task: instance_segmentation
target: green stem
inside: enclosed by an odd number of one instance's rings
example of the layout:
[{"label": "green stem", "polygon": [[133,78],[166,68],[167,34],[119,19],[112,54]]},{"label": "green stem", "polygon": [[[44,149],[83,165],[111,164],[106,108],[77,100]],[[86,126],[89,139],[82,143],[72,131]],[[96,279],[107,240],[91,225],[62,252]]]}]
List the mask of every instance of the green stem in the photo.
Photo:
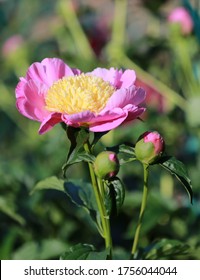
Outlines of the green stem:
[{"label": "green stem", "polygon": [[[103,232],[104,234],[103,235],[105,242],[105,247],[110,250],[110,259],[112,256],[112,241],[110,227],[110,223],[109,218],[106,212],[106,209],[104,203],[104,194],[103,197],[101,192],[100,191],[101,186],[102,188],[103,182],[98,182],[98,181],[94,172],[93,165],[90,163],[88,163],[90,174],[92,184],[96,200],[100,215],[102,226]],[[90,145],[87,141],[84,145],[84,148],[86,152],[91,153]]]},{"label": "green stem", "polygon": [[[127,0],[115,0],[114,16],[112,28],[112,35],[111,40],[112,44],[117,46],[119,47],[123,47],[125,40],[124,41],[125,35],[126,25],[127,7]],[[119,19],[120,17],[120,21]]]},{"label": "green stem", "polygon": [[67,27],[69,30],[72,36],[75,43],[75,45],[81,57],[87,60],[91,60],[95,59],[95,56],[93,51],[83,30],[75,12],[71,0],[60,0],[58,3],[58,7],[61,14],[62,15]]},{"label": "green stem", "polygon": [[144,213],[146,206],[147,199],[148,187],[148,181],[149,169],[148,171],[149,166],[145,164],[143,164],[144,174],[144,183],[142,199],[141,207],[138,222],[134,238],[134,240],[131,253],[131,258],[133,258],[136,252],[138,243],[139,241],[140,230],[142,225]]}]

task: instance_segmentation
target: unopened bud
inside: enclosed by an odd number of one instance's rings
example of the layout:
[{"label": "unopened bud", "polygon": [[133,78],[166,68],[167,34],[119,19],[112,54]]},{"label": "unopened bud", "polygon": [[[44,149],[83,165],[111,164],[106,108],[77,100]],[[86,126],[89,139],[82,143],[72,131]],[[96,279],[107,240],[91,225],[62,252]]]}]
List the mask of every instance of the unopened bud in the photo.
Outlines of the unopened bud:
[{"label": "unopened bud", "polygon": [[135,152],[136,158],[140,161],[145,164],[151,164],[155,162],[161,155],[164,150],[164,141],[162,137],[158,132],[154,131],[155,132],[146,132],[140,136],[135,146]]},{"label": "unopened bud", "polygon": [[111,151],[105,151],[98,154],[98,155],[95,160],[94,165],[94,169],[95,173],[99,178],[104,179],[108,179],[114,177],[118,173],[119,169],[119,161],[117,157],[116,153],[115,153]]}]

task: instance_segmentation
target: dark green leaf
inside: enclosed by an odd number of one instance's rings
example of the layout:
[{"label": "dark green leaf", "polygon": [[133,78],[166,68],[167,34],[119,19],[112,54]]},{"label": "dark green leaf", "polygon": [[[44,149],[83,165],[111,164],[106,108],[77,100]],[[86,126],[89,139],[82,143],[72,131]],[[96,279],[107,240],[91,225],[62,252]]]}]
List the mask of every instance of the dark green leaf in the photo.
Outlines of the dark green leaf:
[{"label": "dark green leaf", "polygon": [[66,181],[64,184],[64,188],[67,195],[68,195],[72,202],[76,204],[77,206],[82,207],[89,213],[92,219],[96,222],[96,223],[98,227],[100,219],[99,217],[99,213],[97,207],[95,198],[91,183],[88,183],[84,182],[81,180],[69,180],[71,181]]},{"label": "dark green leaf", "polygon": [[35,186],[33,190],[32,189],[31,194],[36,191],[39,190],[51,189],[60,191],[64,192],[65,191],[64,186],[64,180],[60,179],[59,180],[56,176],[52,176],[52,177],[47,178],[38,182]]},{"label": "dark green leaf", "polygon": [[109,211],[108,215],[109,214],[118,214],[123,204],[125,196],[125,190],[124,185],[118,177],[116,177],[111,180],[107,181],[106,183],[108,187],[108,192],[106,193],[105,204],[106,202],[106,207]]},{"label": "dark green leaf", "polygon": [[136,160],[134,148],[132,145],[128,144],[123,144],[115,146],[106,148],[106,149],[114,152],[118,154],[118,158],[119,158],[120,165]]},{"label": "dark green leaf", "polygon": [[178,160],[174,157],[162,157],[159,161],[160,165],[169,171],[176,176],[179,181],[183,184],[187,191],[188,192],[191,203],[192,203],[193,195],[192,186],[191,181],[189,177],[185,166],[182,162]]},{"label": "dark green leaf", "polygon": [[139,252],[137,258],[142,259],[154,260],[169,259],[175,259],[179,258],[188,254],[189,245],[188,247],[188,245],[177,240],[162,239],[161,241],[155,242],[149,246]]},{"label": "dark green leaf", "polygon": [[106,260],[108,255],[108,250],[105,250],[101,252],[97,252],[93,245],[85,244],[78,244],[72,247],[62,255],[60,259],[63,260]]},{"label": "dark green leaf", "polygon": [[83,162],[93,163],[95,159],[95,156],[84,151],[80,152],[79,152],[75,154],[74,154],[73,158],[72,158],[67,162],[63,165],[62,169],[65,170],[65,173],[67,169],[70,165],[74,164],[85,161]]}]

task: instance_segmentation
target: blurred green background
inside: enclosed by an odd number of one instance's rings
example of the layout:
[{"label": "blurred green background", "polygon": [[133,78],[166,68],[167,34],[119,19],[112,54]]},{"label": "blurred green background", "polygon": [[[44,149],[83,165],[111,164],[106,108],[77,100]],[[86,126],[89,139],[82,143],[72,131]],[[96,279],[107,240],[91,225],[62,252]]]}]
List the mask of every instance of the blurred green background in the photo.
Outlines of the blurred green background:
[{"label": "blurred green background", "polygon": [[[0,0],[0,183],[0,259],[57,259],[61,253],[70,246],[79,242],[95,244],[100,250],[103,246],[103,241],[86,213],[72,204],[66,195],[55,191],[43,191],[29,194],[37,182],[49,176],[62,176],[61,168],[65,161],[69,145],[64,132],[59,125],[45,135],[38,136],[39,123],[27,119],[20,115],[15,106],[15,89],[20,76],[24,76],[29,65],[46,57],[59,57],[72,67],[80,68],[84,71],[90,71],[96,67],[107,67],[130,68],[136,71],[138,85],[143,85],[147,92],[146,106],[148,110],[143,117],[144,122],[136,122],[128,126],[120,127],[104,136],[98,147],[99,151],[105,146],[112,146],[126,141],[134,143],[141,133],[147,130],[158,130],[165,138],[167,154],[175,156],[185,163],[192,181],[195,201],[191,205],[186,192],[180,183],[159,167],[152,167],[150,178],[150,192],[139,246],[144,247],[157,240],[166,239],[179,241],[183,250],[165,257],[176,259],[200,259],[200,117],[200,36],[199,1],[146,1],[130,0],[102,1],[60,0],[54,1]],[[136,163],[122,166],[119,175],[126,185],[126,195],[125,202],[120,214],[112,222],[113,240],[117,255],[122,259],[131,248],[142,195],[142,167]],[[181,34],[180,28],[171,25],[167,20],[168,13],[177,5],[185,5],[194,20],[193,32],[187,36]],[[68,176],[88,179],[87,165],[80,164],[68,170]]]}]

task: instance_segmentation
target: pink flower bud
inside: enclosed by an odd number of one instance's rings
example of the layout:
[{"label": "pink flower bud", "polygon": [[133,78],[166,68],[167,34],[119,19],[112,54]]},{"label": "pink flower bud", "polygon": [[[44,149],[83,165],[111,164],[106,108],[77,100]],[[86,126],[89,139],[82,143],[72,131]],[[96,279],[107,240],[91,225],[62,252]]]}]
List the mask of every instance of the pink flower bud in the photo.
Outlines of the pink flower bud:
[{"label": "pink flower bud", "polygon": [[94,169],[95,173],[99,178],[104,179],[108,179],[114,177],[118,173],[119,169],[119,161],[117,157],[116,153],[109,151],[106,151],[99,153],[95,160],[94,165]]},{"label": "pink flower bud", "polygon": [[178,7],[171,11],[171,12],[168,17],[168,21],[172,23],[179,23],[181,28],[181,31],[183,35],[186,35],[191,33],[193,28],[193,22],[191,17],[188,11],[183,7]]},{"label": "pink flower bud", "polygon": [[140,136],[135,146],[135,150],[136,158],[143,163],[148,164],[154,163],[161,155],[164,150],[164,141],[162,137],[158,132],[154,131],[155,132],[146,132]]}]

